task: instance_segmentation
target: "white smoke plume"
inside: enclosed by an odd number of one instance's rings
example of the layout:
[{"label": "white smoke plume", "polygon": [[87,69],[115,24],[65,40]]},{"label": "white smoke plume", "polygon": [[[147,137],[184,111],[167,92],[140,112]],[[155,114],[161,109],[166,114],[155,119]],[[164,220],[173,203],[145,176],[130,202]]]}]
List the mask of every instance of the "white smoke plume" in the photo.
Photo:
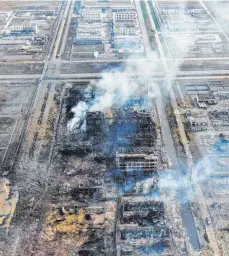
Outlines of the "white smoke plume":
[{"label": "white smoke plume", "polygon": [[158,185],[160,189],[167,191],[172,190],[181,190],[185,188],[188,192],[190,197],[191,196],[197,196],[199,195],[195,195],[196,191],[193,191],[193,186],[203,183],[208,181],[214,171],[214,165],[213,165],[208,157],[203,157],[193,168],[190,172],[190,174],[184,175],[180,175],[180,174],[179,170],[176,174],[176,170],[174,170],[168,174],[164,176],[160,177]]},{"label": "white smoke plume", "polygon": [[75,128],[77,128],[77,126],[84,117],[85,119],[86,113],[86,112],[88,109],[88,104],[87,106],[86,102],[81,101],[76,105],[78,106],[73,107],[71,111],[74,113],[74,117],[72,118],[68,124],[68,129],[71,130]]},{"label": "white smoke plume", "polygon": [[79,127],[79,123],[85,118],[87,111],[101,111],[105,112],[109,110],[113,105],[123,106],[130,97],[134,95],[141,87],[146,86],[150,93],[149,97],[155,97],[158,95],[159,91],[157,84],[152,81],[152,75],[159,71],[161,67],[158,67],[157,60],[149,62],[148,60],[144,59],[131,59],[127,61],[126,68],[124,72],[119,71],[108,73],[102,74],[102,79],[97,82],[94,86],[95,86],[97,90],[102,92],[102,94],[98,94],[88,105],[86,102],[80,102],[71,110],[74,114],[73,118],[68,124],[68,129],[72,130],[75,128]]},{"label": "white smoke plume", "polygon": [[199,196],[197,190],[193,190],[193,188],[206,182],[211,178],[211,176],[214,172],[214,166],[207,157],[203,157],[192,169],[189,174],[183,175],[180,172],[180,170],[168,170],[164,172],[159,173],[159,177],[154,177],[156,176],[151,177],[141,180],[134,180],[132,181],[134,185],[133,190],[143,194],[150,197],[152,195],[154,198],[154,193],[158,188],[162,193],[162,191],[166,192],[167,198],[164,198],[164,200],[171,200],[170,195],[173,197],[173,192],[177,191],[187,191],[189,198],[183,195],[180,199],[183,203],[187,202],[191,198],[196,198]]},{"label": "white smoke plume", "polygon": [[[153,82],[153,78],[160,72],[165,72],[165,79],[168,75],[170,81],[175,79],[182,63],[191,46],[195,44],[195,40],[188,40],[183,33],[176,36],[175,40],[171,40],[170,44],[179,44],[183,37],[184,39],[182,45],[183,48],[179,56],[176,57],[176,60],[170,62],[164,65],[166,63],[165,56],[161,56],[161,59],[158,59],[158,55],[155,51],[149,54],[145,57],[140,59],[132,56],[126,63],[125,69],[124,71],[110,70],[111,72],[102,74],[102,79],[98,81],[95,85],[96,88],[102,90],[103,94],[97,96],[88,106],[85,102],[81,102],[71,110],[74,114],[74,118],[69,123],[67,128],[71,131],[79,126],[80,122],[85,118],[85,111],[101,111],[105,112],[115,104],[121,106],[143,86],[148,86],[148,95],[150,98],[159,96],[159,91],[158,84]],[[178,20],[181,20],[186,23],[192,22],[194,18],[190,16],[180,14],[176,16]],[[170,83],[165,83],[163,90],[170,90]],[[182,0],[180,4],[185,7],[186,2]]]},{"label": "white smoke plume", "polygon": [[137,181],[135,187],[136,187],[136,191],[139,187],[142,191],[142,193],[146,195],[152,193],[152,191],[156,189],[158,184],[157,185],[158,181],[158,178],[154,177],[149,177],[151,178],[148,178],[142,181]]},{"label": "white smoke plume", "polygon": [[213,14],[219,23],[223,23],[221,22],[225,21],[229,22],[229,17],[228,13],[229,7],[229,2],[226,0],[212,0],[210,1],[204,1],[204,4],[208,6],[209,2],[210,3],[211,9],[212,14]]}]

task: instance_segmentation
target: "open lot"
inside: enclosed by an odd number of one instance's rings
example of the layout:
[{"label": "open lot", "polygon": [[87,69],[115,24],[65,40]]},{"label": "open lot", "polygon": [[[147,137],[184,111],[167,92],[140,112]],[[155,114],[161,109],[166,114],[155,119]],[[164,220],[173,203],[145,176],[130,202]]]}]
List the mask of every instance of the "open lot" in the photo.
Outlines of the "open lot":
[{"label": "open lot", "polygon": [[20,138],[23,133],[24,127],[30,111],[31,102],[32,102],[36,88],[35,84],[31,83],[19,83],[1,83],[0,86],[1,93],[0,94],[0,145],[2,158],[1,159],[1,164],[5,165],[9,164],[9,169],[11,163],[13,163],[9,160],[14,158],[17,151],[18,143],[20,143]]},{"label": "open lot", "polygon": [[42,10],[52,10],[58,7],[60,3],[60,1],[54,1],[56,0],[49,1],[45,0],[38,2],[40,1],[29,1],[19,0],[15,0],[13,1],[1,1],[0,3],[0,7],[1,11],[18,10],[23,10],[27,9],[27,10],[31,9]]},{"label": "open lot", "polygon": [[35,74],[41,74],[42,72],[43,67],[43,63],[36,63],[32,64],[22,63],[0,63],[0,75],[12,75],[10,74],[17,75]]}]

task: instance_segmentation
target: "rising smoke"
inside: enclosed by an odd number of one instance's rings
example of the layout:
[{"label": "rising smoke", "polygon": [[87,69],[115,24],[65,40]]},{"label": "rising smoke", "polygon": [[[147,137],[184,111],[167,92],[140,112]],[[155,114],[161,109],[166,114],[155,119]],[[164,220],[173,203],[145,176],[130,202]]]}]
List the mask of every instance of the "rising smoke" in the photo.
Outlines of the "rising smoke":
[{"label": "rising smoke", "polygon": [[[121,107],[143,86],[147,86],[148,90],[148,97],[155,98],[161,97],[158,83],[155,83],[152,78],[156,77],[159,72],[165,72],[165,80],[168,82],[163,84],[163,90],[167,91],[171,90],[171,85],[180,70],[180,66],[184,63],[184,59],[189,53],[190,48],[196,44],[195,37],[191,38],[188,31],[185,33],[181,33],[169,41],[169,48],[182,49],[173,61],[166,63],[165,56],[160,56],[159,60],[156,51],[149,54],[144,58],[138,59],[132,56],[126,63],[124,71],[110,69],[109,72],[102,74],[102,79],[92,85],[98,90],[102,92],[95,97],[89,104],[84,101],[79,102],[72,110],[74,117],[68,124],[68,129],[71,131],[80,127],[85,127],[85,125],[81,126],[79,125],[85,120],[86,112],[89,111],[98,111],[107,112],[113,105]],[[159,187],[163,189],[172,189],[177,190],[185,186],[191,190],[192,185],[205,181],[212,172],[212,167],[207,158],[204,158],[193,168],[191,177],[178,177],[174,178],[174,175],[167,175],[159,179]],[[175,18],[187,24],[194,22],[195,17],[191,16],[191,15],[179,14]],[[221,4],[215,11],[216,15],[221,15],[225,16],[225,10]],[[154,184],[154,180],[151,178],[145,180],[145,191]],[[181,0],[178,5],[185,7],[189,2]],[[86,94],[92,89],[90,85],[86,90]],[[202,33],[202,31],[195,31],[195,33]],[[216,0],[216,6],[218,3]]]},{"label": "rising smoke", "polygon": [[[92,85],[95,86],[96,90],[103,93],[96,94],[96,97],[89,103],[82,101],[77,104],[77,106],[73,107],[71,111],[75,114],[73,118],[68,124],[68,127],[70,131],[78,128],[81,121],[85,119],[86,111],[98,111],[107,112],[113,105],[120,107],[124,105],[138,90],[147,85],[149,93],[150,92],[148,96],[152,97],[156,97],[158,95],[159,91],[157,84],[152,81],[152,78],[156,72],[159,72],[161,67],[157,63],[156,56],[152,55],[154,59],[150,62],[146,59],[141,59],[137,60],[132,58],[127,61],[124,73],[120,71],[113,72],[110,69],[110,72],[102,74],[102,79]],[[92,90],[91,85],[85,90]]]},{"label": "rising smoke", "polygon": [[224,25],[223,22],[227,21],[228,23],[229,19],[228,11],[229,9],[229,2],[226,0],[213,0],[211,1],[205,1],[205,4],[208,5],[208,2],[212,3],[211,4],[211,11],[214,15],[215,17],[217,22],[223,25]]},{"label": "rising smoke", "polygon": [[[96,96],[90,103],[80,102],[71,110],[74,114],[74,118],[68,122],[68,127],[69,131],[80,128],[85,127],[85,125],[81,126],[80,125],[84,120],[86,115],[86,111],[100,111],[105,112],[115,105],[120,107],[124,105],[141,87],[146,86],[148,87],[148,97],[154,98],[159,97],[160,93],[157,83],[154,83],[152,78],[157,76],[158,73],[164,72],[166,77],[170,82],[164,84],[163,90],[171,90],[171,83],[176,77],[177,72],[179,72],[180,67],[191,46],[195,45],[195,40],[191,39],[185,34],[180,34],[175,39],[170,41],[170,47],[176,46],[182,42],[182,51],[179,52],[179,56],[169,64],[169,68],[165,62],[164,56],[159,56],[162,58],[158,60],[158,54],[154,51],[146,54],[146,57],[138,58],[140,57],[132,56],[127,61],[123,72],[112,68],[106,73],[102,73],[102,79],[93,85],[95,86],[97,90],[104,92]],[[175,17],[187,24],[193,22],[194,17],[180,14]],[[187,1],[181,1],[180,6],[185,7]],[[86,90],[88,92],[91,88],[91,84]]]},{"label": "rising smoke", "polygon": [[[195,164],[193,168],[188,175],[181,175],[180,170],[168,170],[162,173],[160,173],[159,177],[152,176],[144,179],[135,178],[129,178],[127,184],[124,185],[123,188],[124,193],[132,191],[140,191],[141,194],[148,197],[157,194],[157,190],[164,191],[168,192],[166,200],[170,200],[170,196],[169,191],[181,191],[185,190],[188,191],[189,197],[193,197],[198,196],[198,192],[192,189],[198,184],[205,183],[214,172],[214,166],[212,162],[207,157],[203,157],[199,162]],[[188,198],[182,197],[183,202],[187,202]],[[138,178],[142,176],[141,170],[139,170]]]},{"label": "rising smoke", "polygon": [[159,183],[159,187],[162,189],[172,189],[177,190],[183,188],[185,185],[186,189],[187,189],[191,191],[192,190],[192,186],[206,181],[213,172],[213,165],[207,157],[203,157],[200,161],[193,166],[192,170],[190,170],[190,174],[186,176],[179,176],[173,175],[171,172],[170,174],[160,178]]}]

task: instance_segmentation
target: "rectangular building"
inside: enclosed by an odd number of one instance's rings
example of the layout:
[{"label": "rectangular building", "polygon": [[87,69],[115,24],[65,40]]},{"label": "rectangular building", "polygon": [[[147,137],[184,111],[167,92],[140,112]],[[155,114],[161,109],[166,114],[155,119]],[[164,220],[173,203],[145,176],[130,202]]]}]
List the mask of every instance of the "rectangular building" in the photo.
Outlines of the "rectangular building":
[{"label": "rectangular building", "polygon": [[113,31],[115,35],[140,35],[140,30],[139,26],[137,26],[135,22],[115,22],[113,26]]},{"label": "rectangular building", "polygon": [[85,21],[92,22],[97,21],[101,21],[102,12],[101,9],[91,8],[86,8],[84,9],[83,9],[82,13],[82,17]]},{"label": "rectangular building", "polygon": [[38,28],[37,24],[22,24],[24,25],[11,26],[6,30],[6,34],[21,34],[19,33],[29,34],[27,33],[36,34],[38,32]]},{"label": "rectangular building", "polygon": [[156,170],[158,167],[158,157],[154,155],[150,154],[151,155],[143,154],[121,154],[117,153],[116,156],[116,166],[117,168],[126,169],[135,169],[152,170]]},{"label": "rectangular building", "polygon": [[119,21],[132,21],[132,22],[136,21],[137,17],[137,15],[135,11],[127,11],[129,10],[123,11],[121,8],[120,10],[114,11],[113,12],[113,20],[114,22]]}]

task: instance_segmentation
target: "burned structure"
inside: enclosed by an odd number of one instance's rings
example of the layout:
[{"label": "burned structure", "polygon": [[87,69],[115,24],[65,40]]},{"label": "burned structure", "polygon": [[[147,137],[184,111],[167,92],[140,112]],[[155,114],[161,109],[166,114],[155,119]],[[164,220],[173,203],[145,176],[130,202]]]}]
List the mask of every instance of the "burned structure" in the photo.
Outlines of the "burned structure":
[{"label": "burned structure", "polygon": [[120,147],[125,146],[131,147],[132,146],[137,147],[141,146],[152,147],[155,143],[156,136],[155,125],[152,121],[150,116],[150,112],[146,110],[141,110],[125,109],[127,110],[118,111],[115,118],[113,125],[115,126],[117,137],[117,141]]},{"label": "burned structure", "polygon": [[[62,197],[67,195],[77,207],[82,207],[87,213],[94,203],[99,207],[105,203],[110,204],[116,202],[114,210],[118,213],[114,221],[118,223],[118,228],[110,228],[108,237],[113,237],[109,245],[116,251],[121,251],[116,248],[115,237],[122,243],[138,244],[138,240],[145,239],[152,246],[156,240],[163,240],[164,244],[169,236],[169,230],[166,224],[163,202],[154,201],[146,202],[143,197],[136,203],[130,203],[133,197],[147,195],[159,195],[157,172],[166,168],[167,164],[163,149],[163,144],[156,107],[153,101],[149,103],[147,87],[143,87],[125,102],[121,106],[117,103],[107,109],[94,111],[93,105],[96,101],[96,97],[102,93],[89,83],[84,82],[80,84],[74,84],[66,88],[59,128],[58,143],[61,161],[61,168],[66,176],[67,182],[59,187],[59,196]],[[95,227],[95,235],[98,239],[106,231],[105,222]],[[101,241],[92,246],[99,248]],[[109,250],[105,247],[103,251]],[[123,226],[123,230],[118,229]]]},{"label": "burned structure", "polygon": [[229,124],[229,110],[226,108],[219,108],[208,112],[208,114],[213,126],[215,127],[222,126],[228,126]]},{"label": "burned structure", "polygon": [[94,111],[96,112],[87,112],[86,115],[86,131],[89,138],[92,137],[96,138],[101,138],[105,136],[105,117],[104,113],[99,111]]},{"label": "burned structure", "polygon": [[[139,197],[130,198],[124,197],[121,202],[121,208],[120,206],[118,229],[117,237],[119,244],[118,255],[144,255],[144,251],[147,251],[153,253],[161,253],[166,251],[170,246],[169,240],[171,235],[167,223],[164,206],[163,202],[153,199],[143,199]],[[144,246],[144,250],[143,250],[142,246]],[[158,247],[159,243],[161,245]]]},{"label": "burned structure", "polygon": [[137,169],[152,170],[156,170],[158,166],[158,160],[157,156],[153,155],[141,154],[122,154],[118,153],[116,156],[116,165],[118,168],[127,169]]}]

